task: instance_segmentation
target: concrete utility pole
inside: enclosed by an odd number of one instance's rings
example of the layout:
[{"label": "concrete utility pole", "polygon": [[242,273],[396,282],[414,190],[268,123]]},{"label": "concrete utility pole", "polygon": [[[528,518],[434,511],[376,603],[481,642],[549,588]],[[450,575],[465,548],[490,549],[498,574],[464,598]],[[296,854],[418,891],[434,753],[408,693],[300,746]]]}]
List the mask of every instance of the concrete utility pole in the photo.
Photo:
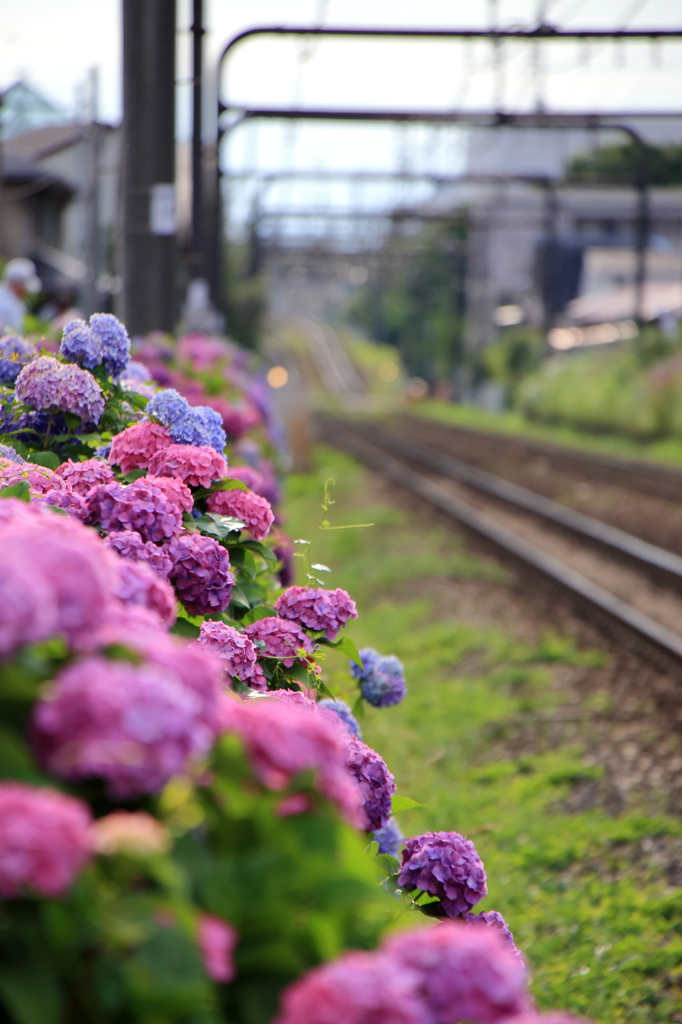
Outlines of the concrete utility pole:
[{"label": "concrete utility pole", "polygon": [[192,279],[205,277],[204,252],[203,162],[203,124],[202,113],[203,91],[203,0],[193,0],[193,22],[192,27],[193,67],[192,89],[193,107],[192,148],[191,156],[192,172],[192,235],[189,272]]},{"label": "concrete utility pole", "polygon": [[176,240],[177,230],[175,206],[175,80],[176,12],[175,0],[123,0],[123,279],[123,315],[130,334],[142,334],[157,329],[171,331],[176,320]]}]

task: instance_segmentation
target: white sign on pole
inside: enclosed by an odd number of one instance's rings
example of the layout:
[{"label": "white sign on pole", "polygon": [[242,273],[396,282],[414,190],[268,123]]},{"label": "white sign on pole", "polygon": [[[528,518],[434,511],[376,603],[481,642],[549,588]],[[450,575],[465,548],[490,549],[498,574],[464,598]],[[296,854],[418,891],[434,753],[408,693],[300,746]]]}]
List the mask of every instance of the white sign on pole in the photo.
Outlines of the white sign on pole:
[{"label": "white sign on pole", "polygon": [[159,236],[166,236],[175,235],[177,231],[177,224],[175,194],[175,185],[171,183],[155,183],[150,186],[149,226],[151,234]]}]

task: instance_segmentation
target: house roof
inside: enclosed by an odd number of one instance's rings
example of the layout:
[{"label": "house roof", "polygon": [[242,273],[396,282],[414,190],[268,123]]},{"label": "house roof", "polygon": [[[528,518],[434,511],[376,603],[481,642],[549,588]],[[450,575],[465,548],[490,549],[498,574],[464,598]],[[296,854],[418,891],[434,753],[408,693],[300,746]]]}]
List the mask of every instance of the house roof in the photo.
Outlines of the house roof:
[{"label": "house roof", "polygon": [[28,160],[40,160],[70,147],[79,141],[83,136],[84,126],[76,123],[57,125],[50,125],[26,132],[6,140],[3,147],[5,153]]}]

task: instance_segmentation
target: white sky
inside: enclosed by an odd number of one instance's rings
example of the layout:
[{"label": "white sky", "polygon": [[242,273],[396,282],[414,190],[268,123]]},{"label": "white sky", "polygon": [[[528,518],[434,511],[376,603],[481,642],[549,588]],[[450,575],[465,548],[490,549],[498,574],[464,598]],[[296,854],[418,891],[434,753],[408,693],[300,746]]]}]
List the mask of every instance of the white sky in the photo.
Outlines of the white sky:
[{"label": "white sky", "polygon": [[[533,109],[540,98],[549,110],[680,109],[682,93],[682,44],[590,45],[548,44],[538,53],[520,44],[506,44],[502,54],[502,75],[494,75],[489,44],[322,41],[309,45],[300,41],[267,39],[248,42],[235,51],[230,66],[229,87],[232,100],[265,105],[373,106],[386,108],[491,109],[500,93],[507,110]],[[223,44],[239,30],[259,24],[488,27],[496,17],[498,26],[531,27],[542,9],[547,20],[560,27],[678,28],[682,22],[682,0],[240,0],[207,0],[207,64],[212,68]],[[100,71],[100,117],[116,122],[121,111],[121,0],[0,0],[0,89],[22,75],[49,98],[73,111],[76,93],[92,66]],[[237,130],[225,154],[232,169],[255,164],[271,168],[286,166],[426,169],[455,172],[461,164],[461,133],[457,130],[403,129],[387,126],[253,124]],[[189,75],[191,0],[179,0],[178,79],[186,82]],[[178,91],[178,129],[183,138],[189,129],[189,88],[185,83]]]}]

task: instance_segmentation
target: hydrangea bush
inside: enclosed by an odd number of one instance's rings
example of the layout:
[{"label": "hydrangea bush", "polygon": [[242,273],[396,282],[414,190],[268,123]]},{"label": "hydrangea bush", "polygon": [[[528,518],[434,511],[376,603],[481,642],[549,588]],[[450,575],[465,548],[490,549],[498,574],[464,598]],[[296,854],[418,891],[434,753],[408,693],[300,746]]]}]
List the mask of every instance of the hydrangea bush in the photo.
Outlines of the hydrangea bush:
[{"label": "hydrangea bush", "polygon": [[[404,838],[395,816],[396,782],[380,754],[363,743],[358,719],[366,702],[379,708],[397,704],[407,691],[398,659],[356,647],[342,631],[358,614],[350,594],[324,586],[302,543],[306,585],[282,587],[284,540],[277,528],[277,487],[263,434],[271,421],[262,394],[233,347],[214,339],[184,338],[168,360],[158,337],[137,352],[151,373],[130,366],[127,332],[115,318],[101,313],[66,326],[58,357],[11,342],[2,351],[22,368],[6,374],[10,423],[0,450],[0,910],[0,1016],[12,1024],[173,1024],[487,1024],[541,1021],[529,996],[527,969],[504,919],[493,911],[475,912],[487,889],[485,869],[472,842],[455,831]],[[353,708],[327,688],[325,658],[350,658],[349,685],[359,687]],[[440,920],[382,939],[407,908]],[[28,422],[30,416],[48,417],[48,428],[34,444]]]}]

